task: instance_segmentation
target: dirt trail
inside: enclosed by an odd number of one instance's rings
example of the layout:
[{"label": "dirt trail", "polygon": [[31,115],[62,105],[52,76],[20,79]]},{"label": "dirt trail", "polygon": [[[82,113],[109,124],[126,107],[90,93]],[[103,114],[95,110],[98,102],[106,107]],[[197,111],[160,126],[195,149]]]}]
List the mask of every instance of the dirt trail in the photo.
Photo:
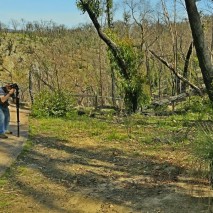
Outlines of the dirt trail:
[{"label": "dirt trail", "polygon": [[24,141],[27,139],[28,135],[28,119],[29,111],[20,109],[19,115],[20,117],[20,137],[17,137],[17,112],[15,107],[11,105],[10,109],[11,119],[10,125],[10,129],[13,133],[11,136],[10,134],[8,139],[0,139],[0,176],[4,173],[5,169],[9,167],[11,164],[21,152]]}]

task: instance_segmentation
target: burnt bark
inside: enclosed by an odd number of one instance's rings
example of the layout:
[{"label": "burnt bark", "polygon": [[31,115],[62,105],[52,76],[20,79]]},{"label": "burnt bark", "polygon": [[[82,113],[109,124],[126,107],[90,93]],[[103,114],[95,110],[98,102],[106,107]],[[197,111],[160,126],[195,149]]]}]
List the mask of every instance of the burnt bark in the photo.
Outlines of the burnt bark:
[{"label": "burnt bark", "polygon": [[[184,68],[183,73],[183,77],[186,79],[188,79],[188,71],[189,63],[192,52],[193,46],[193,42],[191,42],[191,43],[188,50],[185,60]],[[184,81],[183,86],[183,92],[186,92],[187,85]]]}]

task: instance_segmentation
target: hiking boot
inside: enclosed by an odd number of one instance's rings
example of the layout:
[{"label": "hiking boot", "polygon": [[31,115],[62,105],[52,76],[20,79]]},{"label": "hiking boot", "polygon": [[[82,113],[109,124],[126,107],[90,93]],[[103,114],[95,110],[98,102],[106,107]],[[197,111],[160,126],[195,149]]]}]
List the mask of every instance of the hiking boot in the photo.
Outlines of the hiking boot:
[{"label": "hiking boot", "polygon": [[8,137],[8,136],[4,134],[0,134],[0,138],[3,139],[7,139]]},{"label": "hiking boot", "polygon": [[5,134],[12,134],[12,131],[7,130],[6,129]]}]

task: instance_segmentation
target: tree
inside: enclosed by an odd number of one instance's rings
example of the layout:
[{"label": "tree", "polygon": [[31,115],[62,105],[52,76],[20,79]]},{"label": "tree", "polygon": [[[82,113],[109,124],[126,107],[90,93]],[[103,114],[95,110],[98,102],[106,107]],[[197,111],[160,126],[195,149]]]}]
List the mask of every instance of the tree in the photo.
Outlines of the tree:
[{"label": "tree", "polygon": [[106,43],[110,50],[113,58],[120,72],[120,75],[123,80],[122,84],[124,89],[125,97],[125,101],[126,107],[129,112],[136,112],[139,106],[140,97],[141,93],[141,85],[142,81],[141,76],[137,74],[137,62],[136,64],[137,57],[129,39],[123,39],[116,38],[115,34],[109,30],[109,34],[105,33],[98,21],[98,19],[101,13],[100,6],[100,0],[77,0],[77,5],[83,12],[87,12],[95,27],[100,38]]},{"label": "tree", "polygon": [[206,42],[204,37],[204,33],[199,13],[196,4],[196,0],[185,0],[186,8],[188,15],[190,25],[194,42],[194,44],[196,51],[203,78],[210,101],[213,102],[213,69],[211,61],[210,53],[208,50]]},{"label": "tree", "polygon": [[154,29],[151,29],[151,23],[153,23],[154,19],[153,14],[153,10],[149,0],[125,0],[124,3],[127,7],[123,15],[124,16],[124,20],[127,30],[127,36],[130,37],[134,38],[134,46],[138,47],[137,48],[137,51],[140,56],[141,61],[139,66],[138,69],[143,70],[146,80],[147,85],[149,85],[150,94],[152,94],[152,84],[151,80],[152,74],[152,70],[150,64],[150,55],[148,49],[154,44],[156,39],[153,40],[149,38],[151,34],[155,34]]}]

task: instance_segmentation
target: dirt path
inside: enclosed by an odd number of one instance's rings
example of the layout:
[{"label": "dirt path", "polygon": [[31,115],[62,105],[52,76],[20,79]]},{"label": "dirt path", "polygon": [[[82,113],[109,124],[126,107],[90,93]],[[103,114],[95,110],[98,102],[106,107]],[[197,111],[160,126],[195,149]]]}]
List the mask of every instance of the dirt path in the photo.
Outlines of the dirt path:
[{"label": "dirt path", "polygon": [[13,133],[13,135],[9,135],[9,139],[0,139],[0,176],[4,173],[5,169],[9,167],[11,164],[21,152],[24,141],[27,139],[28,135],[28,119],[29,111],[20,109],[20,137],[17,137],[17,115],[16,108],[11,106],[10,108],[11,116],[10,129]]}]

